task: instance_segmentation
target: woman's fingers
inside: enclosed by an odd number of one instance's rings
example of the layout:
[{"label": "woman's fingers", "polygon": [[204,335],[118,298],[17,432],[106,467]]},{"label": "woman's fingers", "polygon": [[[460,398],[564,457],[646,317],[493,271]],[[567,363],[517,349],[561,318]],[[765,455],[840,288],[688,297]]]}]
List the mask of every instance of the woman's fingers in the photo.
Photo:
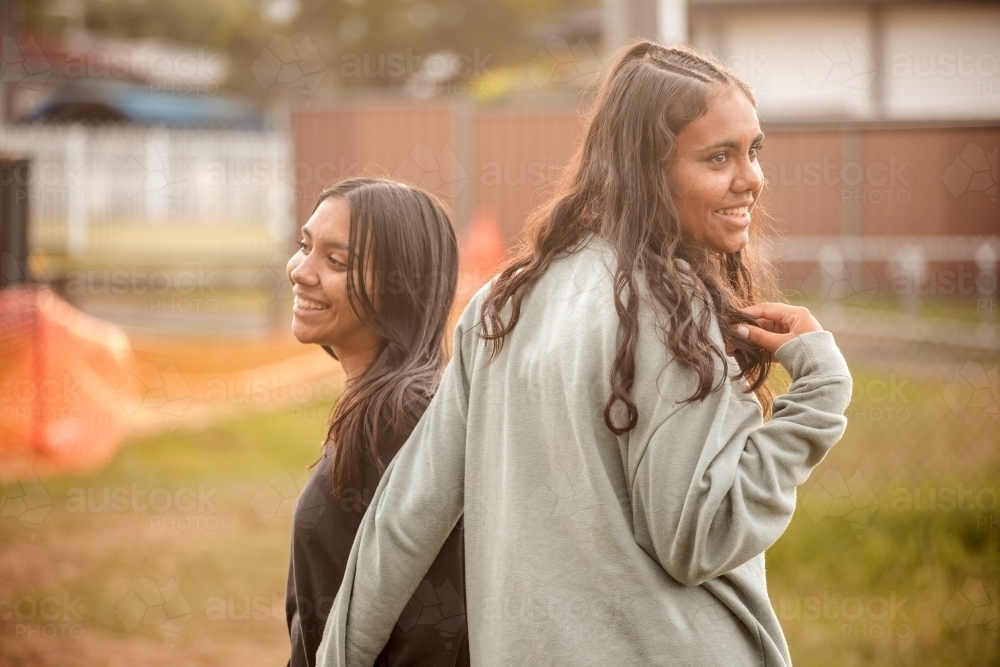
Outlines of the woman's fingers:
[{"label": "woman's fingers", "polygon": [[756,320],[759,326],[769,331],[782,334],[789,333],[789,328],[784,321],[779,321],[777,322],[761,318]]},{"label": "woman's fingers", "polygon": [[774,321],[779,321],[784,317],[788,315],[790,311],[794,307],[787,304],[770,302],[762,302],[740,309],[746,314],[755,319],[762,318]]},{"label": "woman's fingers", "polygon": [[766,330],[779,333],[787,333],[784,331],[780,331],[780,323],[775,323],[774,321],[763,318],[757,318],[756,320],[757,326]]},{"label": "woman's fingers", "polygon": [[783,329],[789,333],[799,334],[823,329],[807,308],[780,303],[763,302],[742,309],[742,311],[756,320],[763,319],[769,320],[775,323],[774,329],[779,330]]},{"label": "woman's fingers", "polygon": [[780,303],[762,302],[740,310],[755,320],[758,326],[742,325],[738,326],[738,332],[756,345],[773,353],[783,344],[803,333],[823,330],[820,325],[807,308]]},{"label": "woman's fingers", "polygon": [[740,334],[745,337],[752,343],[760,347],[773,353],[783,344],[796,337],[794,334],[779,334],[754,326],[740,325],[737,329]]}]

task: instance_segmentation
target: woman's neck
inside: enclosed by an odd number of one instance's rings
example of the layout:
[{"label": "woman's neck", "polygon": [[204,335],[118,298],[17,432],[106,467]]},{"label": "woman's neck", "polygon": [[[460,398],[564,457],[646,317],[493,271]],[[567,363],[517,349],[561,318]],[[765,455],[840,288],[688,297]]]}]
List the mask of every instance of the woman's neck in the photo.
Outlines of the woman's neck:
[{"label": "woman's neck", "polygon": [[348,381],[354,380],[361,376],[365,371],[374,361],[377,355],[378,350],[377,345],[357,351],[345,352],[341,350],[334,350],[344,370]]}]

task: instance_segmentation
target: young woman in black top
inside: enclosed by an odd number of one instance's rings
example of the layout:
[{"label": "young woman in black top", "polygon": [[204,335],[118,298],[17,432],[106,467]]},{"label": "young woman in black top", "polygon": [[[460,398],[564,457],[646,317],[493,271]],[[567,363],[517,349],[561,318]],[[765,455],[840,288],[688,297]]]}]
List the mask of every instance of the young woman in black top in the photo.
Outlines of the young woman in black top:
[{"label": "young woman in black top", "polygon": [[[432,398],[445,364],[444,335],[457,284],[458,250],[452,223],[439,201],[424,191],[386,179],[353,178],[322,192],[310,220],[302,228],[300,247],[286,267],[294,292],[293,333],[301,343],[322,345],[344,368],[348,385],[333,410],[322,456],[295,506],[286,605],[291,645],[290,667],[313,667],[329,611],[338,591],[358,526],[386,466],[407,438]],[[451,667],[469,664],[464,596],[462,524],[460,520],[405,609],[375,667],[418,666]]]}]

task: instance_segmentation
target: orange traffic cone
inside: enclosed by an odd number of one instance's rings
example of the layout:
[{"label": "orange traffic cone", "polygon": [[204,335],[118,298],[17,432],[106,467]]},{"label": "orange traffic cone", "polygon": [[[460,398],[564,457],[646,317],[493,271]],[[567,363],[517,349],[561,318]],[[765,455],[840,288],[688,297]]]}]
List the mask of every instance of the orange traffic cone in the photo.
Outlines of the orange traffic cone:
[{"label": "orange traffic cone", "polygon": [[475,293],[498,272],[506,257],[507,244],[497,219],[495,208],[489,205],[479,204],[476,209],[471,223],[460,240],[460,265],[458,289],[451,319],[454,323]]}]

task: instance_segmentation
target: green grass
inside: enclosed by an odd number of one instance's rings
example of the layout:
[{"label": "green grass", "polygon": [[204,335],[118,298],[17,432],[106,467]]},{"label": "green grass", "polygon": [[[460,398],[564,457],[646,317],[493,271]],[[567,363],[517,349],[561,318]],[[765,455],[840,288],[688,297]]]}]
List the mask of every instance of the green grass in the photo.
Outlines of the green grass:
[{"label": "green grass", "polygon": [[[327,407],[240,418],[199,432],[169,434],[126,445],[106,469],[88,476],[45,480],[41,483],[53,506],[39,526],[26,526],[10,516],[0,518],[0,600],[78,599],[79,619],[0,619],[0,663],[15,665],[270,665],[283,663],[287,655],[284,603],[292,480],[302,478],[316,455]],[[947,381],[880,374],[854,364],[855,393],[847,434],[799,491],[799,506],[787,532],[767,553],[769,591],[798,667],[826,665],[996,665],[1000,651],[986,623],[996,617],[996,583],[1000,568],[1000,510],[990,501],[1000,489],[997,424],[984,407],[950,408],[944,399]],[[129,629],[118,613],[143,577],[163,590],[173,581],[192,613],[174,637],[153,622]],[[208,505],[199,509],[75,511],[69,499],[85,494],[133,487],[141,491],[210,493]],[[80,637],[25,637],[17,626],[64,627]],[[978,492],[965,511],[945,502],[949,490]],[[846,499],[825,507],[821,499],[839,484],[853,485]],[[908,417],[871,419],[873,408],[906,407]],[[971,611],[980,591],[987,596],[981,610]],[[910,508],[902,501],[917,494],[922,500]],[[875,503],[873,514],[849,514]],[[877,391],[895,382],[896,394]],[[930,491],[937,493],[937,505],[927,505]]]},{"label": "green grass", "polygon": [[[278,506],[281,494],[294,496],[295,487],[274,489],[269,480],[301,482],[318,454],[326,407],[239,419],[197,433],[169,434],[125,446],[106,469],[88,476],[42,480],[42,486],[53,506],[39,526],[24,526],[13,517],[2,518],[0,569],[0,599],[22,600],[24,618],[0,619],[0,664],[116,665],[121,664],[199,664],[281,664],[287,657],[287,634],[284,618],[284,595],[287,567],[291,497]],[[173,581],[192,614],[174,639],[153,622],[127,628],[119,615],[120,606],[144,577],[163,590]],[[68,596],[79,616],[50,620],[28,613],[47,596],[61,600]],[[25,637],[34,628],[38,634],[46,630],[79,637]],[[253,502],[262,491],[271,495]]]},{"label": "green grass", "polygon": [[[912,314],[922,317],[957,320],[971,323],[988,322],[1000,325],[1000,299],[994,291],[994,294],[962,296],[955,295],[943,296],[923,296],[916,302],[916,308]],[[870,312],[880,314],[894,314],[909,313],[902,297],[891,293],[886,286],[882,285],[877,293],[868,301],[861,300],[857,303],[851,303],[849,308],[852,313]],[[817,305],[814,300],[807,297],[799,291],[789,289],[785,297],[788,302],[812,308]],[[829,300],[821,305],[827,306],[836,305],[836,300]]]},{"label": "green grass", "polygon": [[[980,511],[894,512],[884,489],[873,488],[881,503],[871,521],[859,529],[841,518],[825,517],[816,523],[800,507],[785,535],[766,553],[770,595],[790,646],[793,662],[799,667],[842,665],[995,665],[998,654],[996,637],[982,624],[968,624],[970,618],[963,615],[964,597],[956,597],[964,586],[993,592],[992,612],[988,604],[980,613],[995,615],[997,574],[1000,570],[1000,514]],[[993,487],[997,489],[997,475],[993,475]]]}]

